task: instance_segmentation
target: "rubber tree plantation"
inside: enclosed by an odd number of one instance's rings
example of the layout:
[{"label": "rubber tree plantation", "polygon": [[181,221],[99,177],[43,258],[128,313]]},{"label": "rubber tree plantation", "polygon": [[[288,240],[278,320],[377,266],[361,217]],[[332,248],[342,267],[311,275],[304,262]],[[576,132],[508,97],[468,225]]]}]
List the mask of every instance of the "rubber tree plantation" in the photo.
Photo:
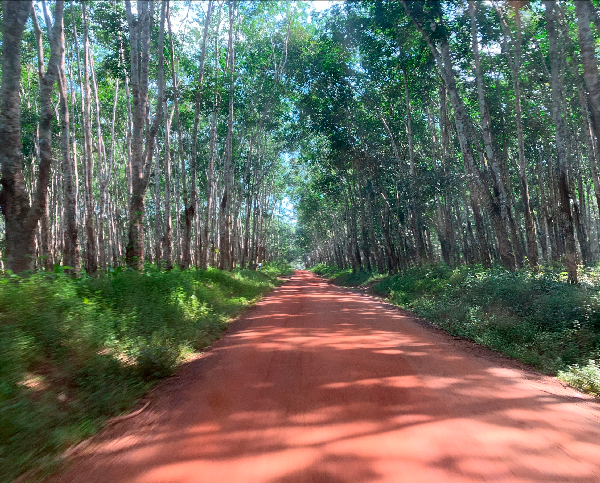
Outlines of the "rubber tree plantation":
[{"label": "rubber tree plantation", "polygon": [[[231,320],[297,268],[310,268],[345,285],[368,285],[398,304],[420,313],[445,329],[493,347],[598,394],[600,386],[600,200],[600,2],[596,0],[442,0],[287,1],[263,0],[91,0],[1,1],[0,188],[0,481],[9,481],[28,471],[51,471],[57,454],[100,428],[106,419],[128,409],[156,382],[215,340]],[[501,336],[497,315],[525,325]]]}]

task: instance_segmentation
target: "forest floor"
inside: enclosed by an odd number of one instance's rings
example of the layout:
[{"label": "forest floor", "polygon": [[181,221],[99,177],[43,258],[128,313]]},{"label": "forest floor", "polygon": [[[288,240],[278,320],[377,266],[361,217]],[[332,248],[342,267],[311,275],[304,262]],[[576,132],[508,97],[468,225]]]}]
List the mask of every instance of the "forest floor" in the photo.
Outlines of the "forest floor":
[{"label": "forest floor", "polygon": [[530,370],[526,366],[463,339],[453,337],[413,315],[376,298],[332,285],[308,271],[298,271],[288,282],[271,293],[228,329],[228,333],[201,358],[189,363],[154,389],[149,407],[134,417],[113,424],[70,458],[68,466],[50,482],[172,483],[197,482],[273,483],[452,482],[597,482],[600,477],[600,404],[555,379]]}]

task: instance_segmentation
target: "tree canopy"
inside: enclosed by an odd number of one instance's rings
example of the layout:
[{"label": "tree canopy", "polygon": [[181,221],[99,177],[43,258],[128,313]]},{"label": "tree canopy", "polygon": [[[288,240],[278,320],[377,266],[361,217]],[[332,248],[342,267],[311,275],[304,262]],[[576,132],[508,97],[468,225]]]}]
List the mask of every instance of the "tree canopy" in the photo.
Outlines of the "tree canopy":
[{"label": "tree canopy", "polygon": [[439,259],[448,264],[500,264],[509,270],[546,263],[564,263],[571,282],[577,282],[577,266],[599,259],[600,80],[598,74],[598,4],[594,1],[563,2],[387,1],[337,2],[320,14],[307,2],[229,0],[225,2],[113,1],[2,2],[2,93],[0,116],[2,179],[2,268],[18,272],[62,266],[75,274],[103,272],[125,266],[140,270],[148,262],[164,268],[251,267],[272,259],[389,272]]}]

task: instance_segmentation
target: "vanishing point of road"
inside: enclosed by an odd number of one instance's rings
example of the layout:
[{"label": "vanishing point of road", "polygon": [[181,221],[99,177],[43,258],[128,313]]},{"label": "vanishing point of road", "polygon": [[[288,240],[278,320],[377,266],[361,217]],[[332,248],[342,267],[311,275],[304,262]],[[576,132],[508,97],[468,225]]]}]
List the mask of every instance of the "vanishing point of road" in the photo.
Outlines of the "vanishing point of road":
[{"label": "vanishing point of road", "polygon": [[600,405],[549,377],[542,376],[468,342],[458,340],[373,297],[333,286],[306,271],[298,271],[290,280],[270,294],[238,321],[203,357],[191,363],[153,392],[148,409],[135,416],[110,426],[98,439],[72,458],[68,470],[52,481],[73,483],[328,483],[511,482],[568,483],[600,482]]}]

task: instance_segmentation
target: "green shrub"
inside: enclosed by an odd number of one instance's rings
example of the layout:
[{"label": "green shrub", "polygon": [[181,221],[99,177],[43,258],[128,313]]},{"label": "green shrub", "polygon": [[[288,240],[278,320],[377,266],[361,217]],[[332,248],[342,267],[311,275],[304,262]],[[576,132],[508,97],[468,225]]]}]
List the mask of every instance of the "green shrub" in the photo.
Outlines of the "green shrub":
[{"label": "green shrub", "polygon": [[579,390],[592,394],[596,396],[600,396],[600,365],[595,360],[589,360],[587,365],[581,367],[578,365],[569,366],[568,370],[559,372],[558,377]]},{"label": "green shrub", "polygon": [[317,264],[310,269],[312,272],[318,275],[323,276],[327,278],[333,278],[343,273],[347,273],[351,272],[351,269],[341,269],[336,266],[328,266],[324,264]]},{"label": "green shrub", "polygon": [[282,276],[288,276],[293,274],[294,270],[287,262],[279,261],[268,262],[264,263],[261,270],[270,273],[276,274]]},{"label": "green shrub", "polygon": [[138,370],[142,378],[149,381],[162,378],[167,377],[173,373],[182,354],[180,347],[171,340],[158,336],[153,336],[150,341],[145,341],[140,344],[135,362]]},{"label": "green shrub", "polygon": [[386,276],[372,271],[354,271],[351,269],[340,269],[336,266],[330,267],[323,264],[318,264],[310,269],[313,273],[327,278],[337,285],[351,287],[355,287],[381,279]]},{"label": "green shrub", "polygon": [[219,337],[229,320],[278,283],[276,278],[285,267],[276,264],[263,271],[239,270],[232,273],[212,269],[162,272],[149,265],[143,273],[120,269],[105,276],[75,280],[61,273],[42,273],[23,278],[13,276],[0,279],[0,482],[10,481],[27,469],[49,463],[57,453],[97,430],[105,419],[130,408],[155,380],[168,376],[194,350],[201,350]]}]

